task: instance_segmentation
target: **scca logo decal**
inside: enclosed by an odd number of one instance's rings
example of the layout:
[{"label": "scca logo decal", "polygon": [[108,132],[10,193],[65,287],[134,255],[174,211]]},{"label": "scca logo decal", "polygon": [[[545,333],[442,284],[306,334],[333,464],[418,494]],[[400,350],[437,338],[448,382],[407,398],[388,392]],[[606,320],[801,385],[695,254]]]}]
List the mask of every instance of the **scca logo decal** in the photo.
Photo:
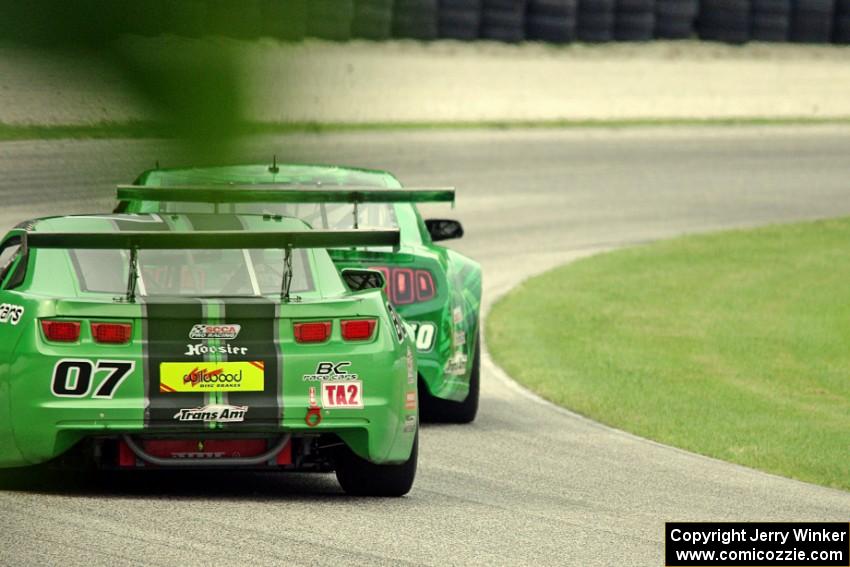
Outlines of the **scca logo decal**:
[{"label": "scca logo decal", "polygon": [[205,339],[216,339],[229,340],[236,339],[242,327],[236,324],[223,324],[217,325],[195,324],[189,334],[189,338],[194,340]]}]

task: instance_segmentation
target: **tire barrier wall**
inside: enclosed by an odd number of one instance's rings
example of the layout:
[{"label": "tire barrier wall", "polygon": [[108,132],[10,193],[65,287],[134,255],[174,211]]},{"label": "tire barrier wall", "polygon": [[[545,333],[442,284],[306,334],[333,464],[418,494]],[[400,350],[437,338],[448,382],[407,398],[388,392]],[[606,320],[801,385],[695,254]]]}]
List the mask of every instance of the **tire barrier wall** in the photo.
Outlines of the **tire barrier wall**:
[{"label": "tire barrier wall", "polygon": [[356,38],[375,40],[406,38],[426,41],[444,38],[468,41],[479,39],[507,42],[540,41],[553,43],[627,41],[697,38],[738,44],[752,41],[850,44],[850,0],[238,0],[76,0],[72,2],[56,0],[30,0],[26,2],[0,2],[0,40],[33,41],[37,43],[60,43],[64,41],[102,42],[126,32],[150,36],[168,33],[184,36],[220,35],[238,38],[270,37],[288,41],[311,37],[340,41]]}]

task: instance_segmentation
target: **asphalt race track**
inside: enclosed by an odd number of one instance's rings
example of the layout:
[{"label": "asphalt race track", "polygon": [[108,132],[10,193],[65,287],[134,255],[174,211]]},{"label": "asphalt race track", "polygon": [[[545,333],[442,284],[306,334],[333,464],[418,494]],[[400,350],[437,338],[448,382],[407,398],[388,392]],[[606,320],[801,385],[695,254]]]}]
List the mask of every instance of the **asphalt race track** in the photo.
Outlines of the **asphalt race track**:
[{"label": "asphalt race track", "polygon": [[[609,429],[536,400],[507,379],[488,359],[484,366],[481,412],[473,426],[426,426],[422,432],[420,470],[413,492],[405,499],[360,499],[343,496],[333,476],[172,473],[114,480],[45,473],[25,477],[0,472],[0,563],[20,565],[188,565],[192,564],[313,565],[661,565],[664,520],[826,520],[846,522],[850,514],[850,493],[816,487],[679,451]],[[457,210],[432,206],[428,212],[462,219],[468,236],[456,246],[483,262],[487,304],[526,277],[582,255],[685,233],[850,214],[850,129],[826,128],[713,129],[379,133],[356,133],[251,141],[240,158],[259,162],[276,153],[294,161],[331,162],[391,169],[407,184],[453,184],[460,190]],[[0,228],[29,216],[103,209],[111,203],[111,185],[128,181],[155,161],[177,165],[181,158],[172,143],[143,141],[58,141],[0,143]]]}]

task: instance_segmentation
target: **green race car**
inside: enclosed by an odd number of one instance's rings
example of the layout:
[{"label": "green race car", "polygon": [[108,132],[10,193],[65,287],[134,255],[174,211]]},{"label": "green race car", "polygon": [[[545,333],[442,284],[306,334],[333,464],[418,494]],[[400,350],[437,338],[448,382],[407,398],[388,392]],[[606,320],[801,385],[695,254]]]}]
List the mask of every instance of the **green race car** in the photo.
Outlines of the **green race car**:
[{"label": "green race car", "polygon": [[335,471],[344,490],[355,494],[402,495],[410,490],[416,472],[418,436],[416,350],[414,338],[385,297],[383,273],[359,269],[338,271],[325,248],[344,246],[399,247],[398,230],[312,230],[301,220],[276,216],[221,214],[118,214],[45,218],[19,224],[0,242],[0,466],[12,467],[85,457],[106,468],[252,468],[266,470]]},{"label": "green race car", "polygon": [[433,243],[463,236],[461,224],[451,220],[423,220],[415,203],[455,201],[453,189],[406,189],[388,172],[331,166],[283,165],[258,165],[152,170],[142,173],[131,186],[119,186],[116,212],[157,214],[186,213],[246,213],[298,217],[317,229],[399,229],[401,242],[399,249],[331,249],[329,254],[339,269],[356,267],[380,270],[387,280],[387,294],[394,308],[413,328],[417,347],[421,419],[465,424],[474,420],[478,407],[480,378],[479,315],[481,295],[481,271],[478,264],[458,252]]}]

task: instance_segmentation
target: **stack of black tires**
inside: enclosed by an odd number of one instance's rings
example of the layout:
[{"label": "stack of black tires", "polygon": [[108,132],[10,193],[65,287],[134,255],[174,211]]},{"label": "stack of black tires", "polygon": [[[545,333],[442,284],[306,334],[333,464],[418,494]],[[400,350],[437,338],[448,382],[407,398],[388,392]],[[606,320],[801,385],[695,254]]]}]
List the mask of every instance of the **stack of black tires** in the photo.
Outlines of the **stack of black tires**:
[{"label": "stack of black tires", "polygon": [[526,21],[526,37],[530,40],[557,43],[566,43],[575,41],[577,30],[577,20],[578,0],[529,0]]},{"label": "stack of black tires", "polygon": [[[539,41],[552,43],[630,41],[694,38],[739,44],[751,41],[850,44],[850,0],[239,0],[78,0],[62,4],[52,0],[32,0],[17,2],[0,0],[0,40],[37,38],[36,42],[63,41],[62,34],[74,36],[63,39],[104,43],[126,33],[150,36],[169,34],[191,37],[218,35],[247,39],[266,37],[289,41],[310,37],[341,41],[357,38],[376,40],[403,38],[428,41],[443,38],[470,41],[480,39],[508,42]],[[43,8],[49,5],[51,9],[45,17]]]},{"label": "stack of black tires", "polygon": [[480,38],[506,42],[519,42],[525,40],[525,28],[527,0],[483,0],[480,33]]},{"label": "stack of black tires", "polygon": [[699,10],[699,0],[655,0],[655,37],[659,39],[686,39],[692,37],[695,31],[694,27]]},{"label": "stack of black tires", "polygon": [[481,25],[483,0],[440,0],[438,15],[438,29],[440,37],[461,40],[474,40],[478,38]]},{"label": "stack of black tires", "polygon": [[616,41],[647,41],[654,38],[655,22],[655,0],[617,0],[617,4],[614,34]]},{"label": "stack of black tires", "polygon": [[834,42],[839,43],[850,44],[850,0],[837,0],[834,33]]}]

